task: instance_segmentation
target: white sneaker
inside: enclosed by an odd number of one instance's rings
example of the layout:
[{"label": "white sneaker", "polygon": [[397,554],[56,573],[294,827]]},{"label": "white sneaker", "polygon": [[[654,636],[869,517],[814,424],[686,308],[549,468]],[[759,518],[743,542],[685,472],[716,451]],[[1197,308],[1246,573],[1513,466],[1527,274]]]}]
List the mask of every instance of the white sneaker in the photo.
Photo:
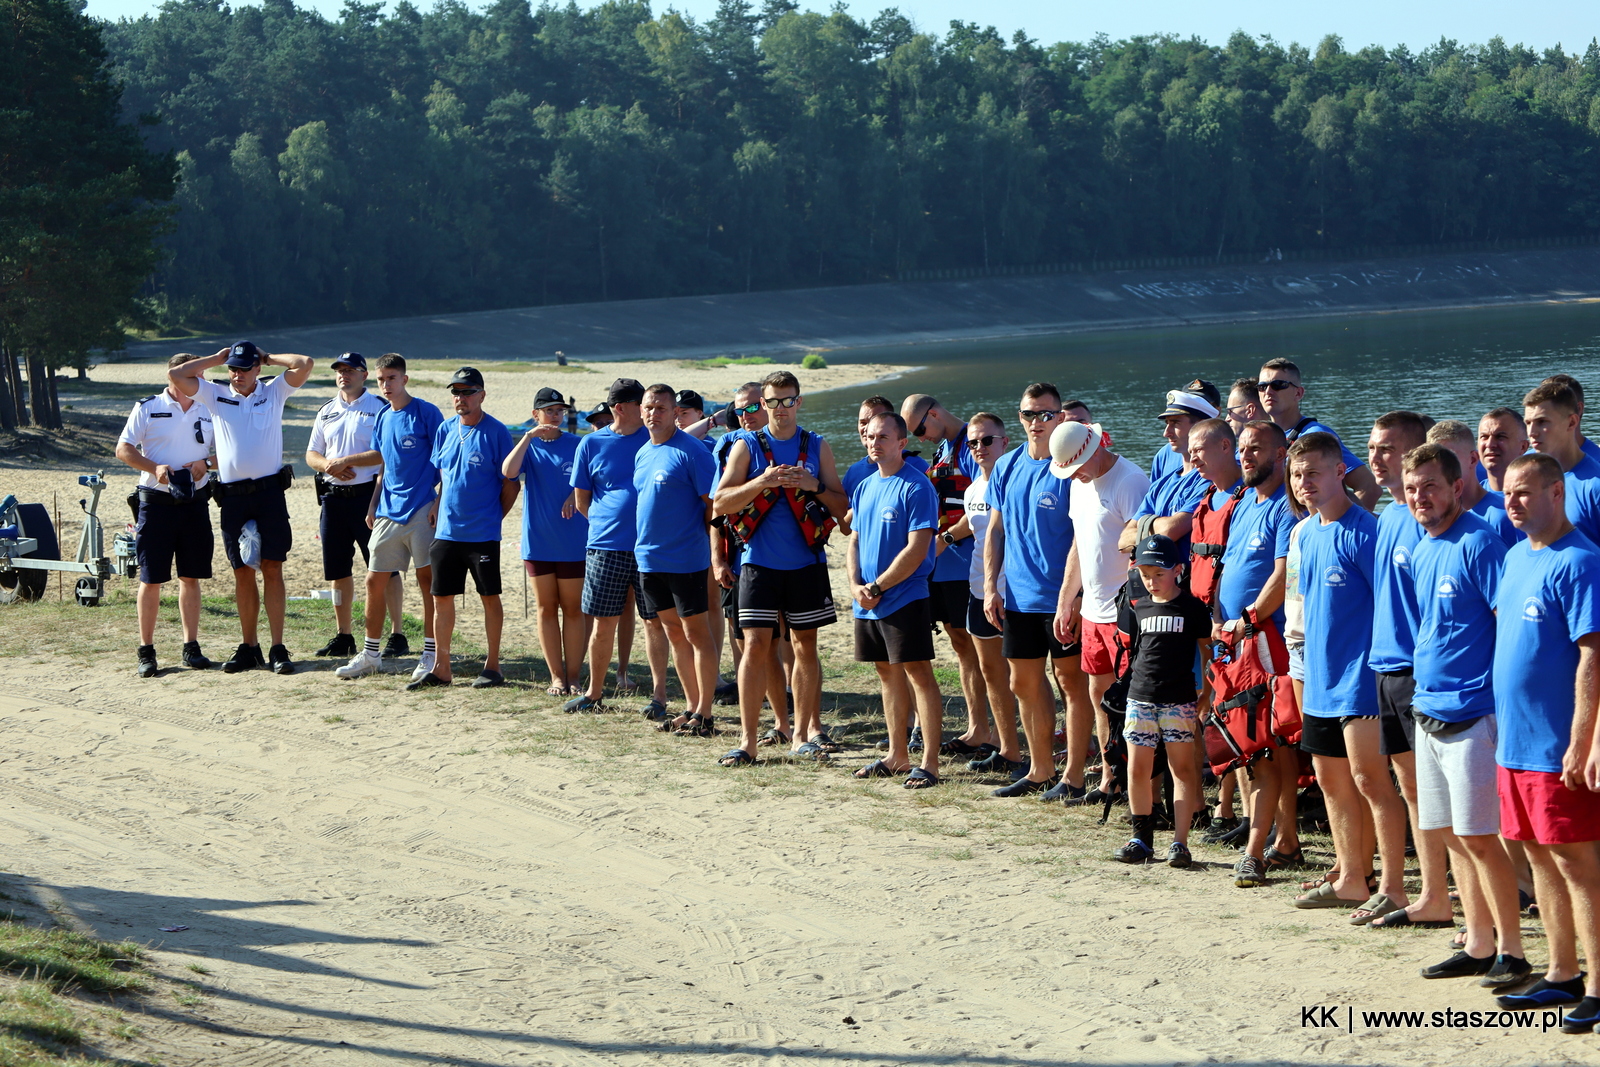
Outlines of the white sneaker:
[{"label": "white sneaker", "polygon": [[356,654],[347,664],[336,669],[335,673],[337,677],[344,679],[355,679],[379,671],[381,667],[381,659],[379,655],[363,650]]},{"label": "white sneaker", "polygon": [[436,662],[434,653],[425,653],[419,661],[411,676],[411,682],[420,681],[423,677],[432,672]]}]

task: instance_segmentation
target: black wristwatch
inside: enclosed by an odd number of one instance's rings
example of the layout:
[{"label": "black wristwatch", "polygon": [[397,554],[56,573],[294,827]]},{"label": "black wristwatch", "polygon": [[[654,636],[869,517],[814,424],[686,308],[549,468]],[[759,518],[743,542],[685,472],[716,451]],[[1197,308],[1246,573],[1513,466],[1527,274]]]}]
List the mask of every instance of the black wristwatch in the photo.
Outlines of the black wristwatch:
[{"label": "black wristwatch", "polygon": [[874,598],[882,598],[883,592],[876,581],[866,587],[867,594]]},{"label": "black wristwatch", "polygon": [[956,543],[956,539],[948,530],[940,533],[940,539],[948,546],[952,546]]}]

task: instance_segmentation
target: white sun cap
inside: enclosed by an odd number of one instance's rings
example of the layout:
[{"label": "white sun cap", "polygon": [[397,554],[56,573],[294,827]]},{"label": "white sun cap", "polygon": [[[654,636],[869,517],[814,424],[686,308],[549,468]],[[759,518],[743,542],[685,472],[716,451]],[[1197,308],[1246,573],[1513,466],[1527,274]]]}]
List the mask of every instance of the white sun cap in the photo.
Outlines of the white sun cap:
[{"label": "white sun cap", "polygon": [[1052,459],[1050,470],[1058,479],[1070,479],[1095,453],[1101,443],[1102,431],[1100,425],[1087,425],[1075,422],[1067,422],[1058,426],[1052,434],[1050,441],[1050,448]]}]

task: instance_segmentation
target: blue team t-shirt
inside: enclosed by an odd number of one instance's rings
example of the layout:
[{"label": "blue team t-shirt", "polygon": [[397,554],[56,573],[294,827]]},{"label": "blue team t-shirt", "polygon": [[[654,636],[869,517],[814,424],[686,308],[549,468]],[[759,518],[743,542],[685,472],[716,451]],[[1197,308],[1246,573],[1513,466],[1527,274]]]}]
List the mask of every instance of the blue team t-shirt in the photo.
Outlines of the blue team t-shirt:
[{"label": "blue team t-shirt", "polygon": [[[870,458],[864,457],[850,466],[840,480],[847,498],[852,497],[855,489],[868,475],[877,473],[877,466]],[[904,465],[916,472],[925,474],[929,465],[920,455],[903,454]]]},{"label": "blue team t-shirt", "polygon": [[[887,569],[907,544],[912,531],[938,528],[938,497],[929,478],[907,465],[887,478],[877,474],[860,481],[850,501],[855,517],[852,528],[857,539],[858,560],[863,584],[870,584]],[[910,578],[886,590],[876,606],[868,611],[856,603],[853,609],[855,618],[882,619],[918,599],[925,599],[929,594],[928,582],[934,566],[933,542],[930,537],[927,555]]]},{"label": "blue team t-shirt", "polygon": [[[743,438],[748,438],[748,432],[741,428],[735,428],[717,439],[712,451],[717,468],[717,479],[719,487],[733,444]],[[724,535],[726,544],[725,561],[732,574],[737,576],[740,571],[743,555],[743,551],[740,541],[730,536]]]},{"label": "blue team t-shirt", "polygon": [[611,427],[606,427],[581,438],[572,471],[571,486],[592,493],[588,516],[588,549],[631,552],[635,548],[636,530],[635,515],[634,462],[637,452],[649,439],[649,431],[642,426],[632,434],[622,436]]},{"label": "blue team t-shirt", "polygon": [[1600,545],[1600,462],[1586,454],[1565,475],[1565,508],[1569,521],[1592,541]]},{"label": "blue team t-shirt", "polygon": [[1583,453],[1600,463],[1600,444],[1589,438],[1583,437],[1580,447]]},{"label": "blue team t-shirt", "polygon": [[[745,552],[743,562],[777,570],[796,570],[825,560],[825,552],[808,547],[797,519],[787,500],[780,497],[769,509],[757,527]],[[799,466],[802,436],[810,438],[804,468],[820,481],[820,457],[822,442],[821,436],[798,427],[789,440],[778,440],[765,430],[747,434],[745,440],[749,458],[747,482],[759,476],[768,467],[761,441],[764,436],[776,465]]]},{"label": "blue team t-shirt", "polygon": [[1366,466],[1366,462],[1346,447],[1337,432],[1314,418],[1304,417],[1300,425],[1295,428],[1290,438],[1291,442],[1307,434],[1315,432],[1325,432],[1335,437],[1339,442],[1342,459],[1349,472]]},{"label": "blue team t-shirt", "polygon": [[1374,614],[1369,664],[1374,671],[1399,672],[1412,669],[1419,612],[1412,570],[1412,559],[1418,542],[1425,535],[1422,527],[1412,516],[1403,500],[1395,500],[1377,516],[1377,540],[1375,550]]},{"label": "blue team t-shirt", "polygon": [[404,525],[435,500],[439,478],[432,456],[434,439],[445,418],[434,404],[413,396],[401,410],[386,408],[377,414],[373,435],[373,448],[381,453],[384,463],[379,500],[375,512],[375,516]]},{"label": "blue team t-shirt", "polygon": [[1183,466],[1183,456],[1169,444],[1164,444],[1160,450],[1155,454],[1150,465],[1150,478],[1152,485],[1159,482],[1170,474],[1181,471]]},{"label": "blue team t-shirt", "polygon": [[1368,663],[1373,625],[1374,561],[1379,521],[1362,507],[1352,504],[1337,521],[1325,524],[1315,516],[1301,528],[1298,536],[1299,560],[1299,590],[1303,598],[1304,658],[1304,714],[1321,717],[1374,716],[1378,714],[1376,679]]},{"label": "blue team t-shirt", "polygon": [[1498,724],[1497,763],[1507,769],[1559,773],[1569,743],[1575,703],[1575,683],[1579,654],[1577,639],[1600,631],[1600,548],[1575,529],[1537,552],[1525,541],[1508,549],[1497,598],[1497,628],[1493,683]]},{"label": "blue team t-shirt", "polygon": [[1524,535],[1510,521],[1505,509],[1503,493],[1492,490],[1486,490],[1484,495],[1470,510],[1485,520],[1494,532],[1510,547],[1524,540]]},{"label": "blue team t-shirt", "polygon": [[584,560],[588,533],[588,522],[581,512],[575,511],[570,519],[562,517],[563,505],[571,493],[571,475],[580,440],[576,435],[563,432],[551,441],[533,437],[525,454],[521,468],[524,479],[523,499],[524,507],[521,553],[523,559],[545,562],[576,562]]},{"label": "blue team t-shirt", "polygon": [[711,563],[706,514],[706,500],[714,490],[717,472],[714,458],[698,439],[680,429],[659,446],[649,440],[636,454],[634,476],[636,523],[636,556],[640,572],[690,573],[707,569]]},{"label": "blue team t-shirt", "polygon": [[438,470],[442,486],[436,538],[458,542],[500,541],[502,518],[500,494],[503,483],[502,464],[513,448],[511,436],[504,424],[484,412],[476,425],[467,426],[458,415],[444,421],[435,434],[432,461]]},{"label": "blue team t-shirt", "polygon": [[[970,573],[974,539],[970,538],[946,547],[936,557],[932,581],[967,581]],[[952,441],[942,441],[935,453],[934,466],[953,460],[957,469],[968,478],[975,480],[981,475],[981,466],[975,458],[967,444],[967,424],[963,424],[958,438]],[[953,503],[960,503],[964,510],[964,499]]]},{"label": "blue team t-shirt", "polygon": [[[1181,468],[1162,477],[1160,481],[1153,481],[1132,518],[1137,519],[1147,516],[1168,517],[1182,513],[1193,513],[1213,490],[1212,485],[1197,469],[1184,473]],[[1177,541],[1180,552],[1187,558],[1192,538],[1187,535]]]},{"label": "blue team t-shirt", "polygon": [[1413,669],[1416,685],[1412,706],[1418,711],[1445,722],[1464,722],[1495,712],[1492,670],[1495,657],[1496,621],[1493,612],[1497,599],[1506,546],[1480,517],[1464,511],[1441,536],[1424,535],[1413,552],[1412,565],[1420,614]]},{"label": "blue team t-shirt", "polygon": [[1011,611],[1054,614],[1060,593],[1066,560],[1073,542],[1073,524],[1068,510],[1072,481],[1059,479],[1050,472],[1051,459],[1032,459],[1024,446],[1004,454],[994,465],[988,483],[987,504],[1001,516],[1004,543],[1005,609]]},{"label": "blue team t-shirt", "polygon": [[[1281,484],[1267,500],[1260,500],[1255,489],[1247,489],[1234,510],[1222,559],[1223,573],[1217,592],[1218,604],[1224,620],[1236,620],[1253,603],[1272,575],[1277,560],[1287,558],[1289,535],[1296,522],[1288,508],[1285,490]],[[1281,633],[1284,629],[1285,621],[1282,606],[1272,616]]]}]

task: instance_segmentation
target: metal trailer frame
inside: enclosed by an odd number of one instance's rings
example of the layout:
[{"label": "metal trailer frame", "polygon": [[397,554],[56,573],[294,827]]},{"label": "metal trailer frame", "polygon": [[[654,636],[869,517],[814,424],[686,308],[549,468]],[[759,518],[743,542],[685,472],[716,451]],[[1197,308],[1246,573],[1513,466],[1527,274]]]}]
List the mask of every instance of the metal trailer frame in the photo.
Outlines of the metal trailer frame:
[{"label": "metal trailer frame", "polygon": [[[113,540],[114,557],[106,557],[104,550],[104,523],[98,515],[98,505],[107,484],[101,471],[78,477],[78,484],[90,490],[91,497],[78,501],[85,517],[75,557],[71,561],[27,558],[40,550],[39,539],[26,535],[19,520],[17,498],[10,494],[0,497],[0,575],[20,571],[53,571],[80,575],[75,585],[75,600],[82,606],[97,606],[105,594],[105,583],[114,573],[131,578],[137,572],[132,534],[118,533]],[[20,584],[15,591],[0,588],[0,599],[25,599]]]}]

